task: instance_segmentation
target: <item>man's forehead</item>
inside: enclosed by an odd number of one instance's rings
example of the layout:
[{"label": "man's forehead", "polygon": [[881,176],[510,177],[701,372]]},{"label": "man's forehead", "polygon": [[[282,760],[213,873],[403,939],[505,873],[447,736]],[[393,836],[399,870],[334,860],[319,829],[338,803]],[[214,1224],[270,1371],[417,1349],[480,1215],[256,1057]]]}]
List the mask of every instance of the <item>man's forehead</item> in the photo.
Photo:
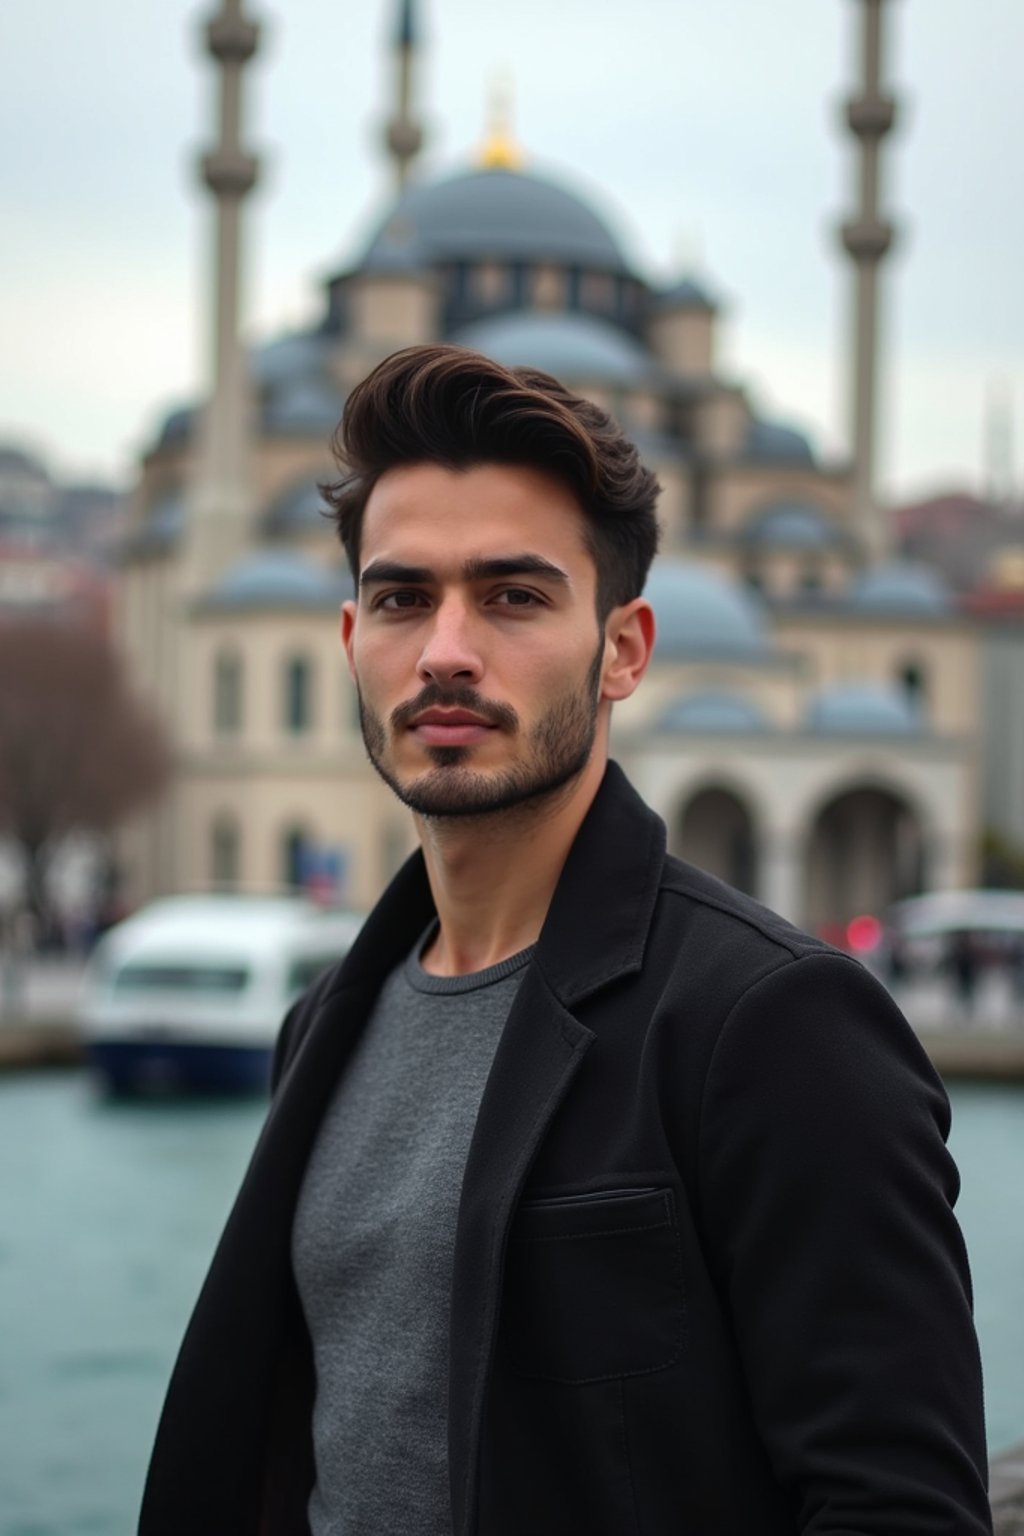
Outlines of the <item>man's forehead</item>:
[{"label": "man's forehead", "polygon": [[443,557],[458,563],[499,557],[526,549],[560,564],[583,557],[591,561],[584,513],[572,491],[556,477],[531,467],[485,464],[458,471],[435,464],[400,466],[382,475],[367,500],[361,533],[361,563],[384,556],[422,563]]}]

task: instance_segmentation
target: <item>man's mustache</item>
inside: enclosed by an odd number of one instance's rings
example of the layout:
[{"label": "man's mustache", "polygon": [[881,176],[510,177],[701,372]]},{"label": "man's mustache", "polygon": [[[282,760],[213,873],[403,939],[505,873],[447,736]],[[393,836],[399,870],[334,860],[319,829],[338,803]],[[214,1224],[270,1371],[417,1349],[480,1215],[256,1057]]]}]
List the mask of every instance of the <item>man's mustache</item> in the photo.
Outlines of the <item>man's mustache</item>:
[{"label": "man's mustache", "polygon": [[468,685],[446,686],[431,682],[415,698],[396,707],[391,716],[391,725],[396,731],[408,727],[419,714],[430,708],[458,708],[472,711],[491,725],[511,732],[518,728],[519,720],[516,711],[509,706],[485,699]]}]

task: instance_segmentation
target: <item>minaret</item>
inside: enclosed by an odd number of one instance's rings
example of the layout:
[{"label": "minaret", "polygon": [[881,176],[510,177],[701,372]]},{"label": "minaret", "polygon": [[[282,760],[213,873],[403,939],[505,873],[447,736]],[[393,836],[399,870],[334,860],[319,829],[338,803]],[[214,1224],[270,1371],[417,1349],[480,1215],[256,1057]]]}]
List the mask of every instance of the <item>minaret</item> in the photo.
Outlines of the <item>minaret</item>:
[{"label": "minaret", "polygon": [[257,182],[259,160],[241,147],[242,70],[257,50],[260,28],[242,15],[242,0],[221,0],[221,7],[205,29],[208,50],[220,69],[219,139],[215,148],[200,159],[200,174],[216,200],[216,266],[213,303],[213,362],[211,390],[204,414],[200,453],[190,506],[188,553],[190,585],[205,585],[245,548],[251,514],[251,490],[249,476],[249,404],[244,352],[240,336],[241,218],[243,200]]},{"label": "minaret", "polygon": [[877,416],[878,267],[893,241],[893,226],[879,215],[880,144],[895,122],[896,104],[891,96],[883,95],[880,88],[884,0],[856,0],[862,8],[862,90],[846,104],[846,122],[859,144],[859,206],[854,219],[841,227],[842,242],[855,264],[855,299],[853,313],[852,425],[854,473],[854,510],[856,526],[864,538],[870,559],[884,558],[890,540],[875,495],[875,460]]},{"label": "minaret", "polygon": [[412,164],[423,146],[423,129],[413,116],[413,74],[419,43],[418,29],[416,23],[414,0],[399,0],[397,20],[393,43],[395,74],[395,99],[394,114],[387,126],[385,136],[386,145],[394,163],[398,192],[402,191],[409,181]]}]

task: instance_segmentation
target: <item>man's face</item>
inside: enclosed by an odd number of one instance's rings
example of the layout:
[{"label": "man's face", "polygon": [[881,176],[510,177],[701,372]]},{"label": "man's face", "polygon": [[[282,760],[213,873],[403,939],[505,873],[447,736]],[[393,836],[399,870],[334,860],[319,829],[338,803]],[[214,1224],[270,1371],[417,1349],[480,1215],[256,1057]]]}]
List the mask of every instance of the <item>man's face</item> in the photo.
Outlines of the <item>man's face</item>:
[{"label": "man's face", "polygon": [[596,568],[584,542],[585,518],[573,494],[560,481],[534,468],[486,464],[462,471],[425,464],[394,469],[380,478],[366,505],[362,532],[358,602],[344,605],[343,638],[359,697],[364,741],[373,765],[402,801],[424,816],[446,817],[493,813],[548,796],[576,777],[589,761],[595,738],[606,643],[596,618]]}]

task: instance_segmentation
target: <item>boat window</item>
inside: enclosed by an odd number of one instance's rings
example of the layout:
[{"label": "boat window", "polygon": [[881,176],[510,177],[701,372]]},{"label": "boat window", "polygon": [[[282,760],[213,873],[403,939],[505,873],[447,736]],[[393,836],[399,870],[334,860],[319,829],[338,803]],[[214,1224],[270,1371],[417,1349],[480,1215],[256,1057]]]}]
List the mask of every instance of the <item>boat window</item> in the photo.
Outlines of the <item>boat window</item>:
[{"label": "boat window", "polygon": [[244,990],[250,978],[249,967],[226,965],[196,965],[165,963],[132,963],[122,967],[115,977],[113,989],[114,993],[165,991],[192,994],[212,994],[221,995],[236,994]]}]

